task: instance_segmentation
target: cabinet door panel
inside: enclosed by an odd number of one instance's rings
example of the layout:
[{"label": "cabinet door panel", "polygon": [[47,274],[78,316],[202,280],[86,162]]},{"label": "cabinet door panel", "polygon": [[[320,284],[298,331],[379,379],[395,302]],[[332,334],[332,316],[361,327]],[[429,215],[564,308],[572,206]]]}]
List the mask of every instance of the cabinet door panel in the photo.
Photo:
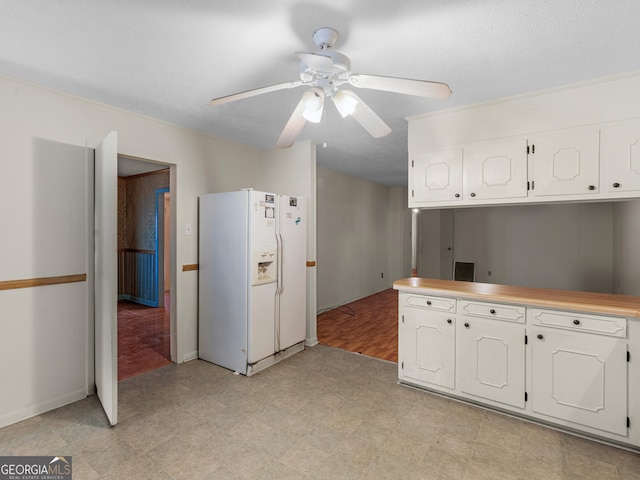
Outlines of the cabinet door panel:
[{"label": "cabinet door panel", "polygon": [[463,185],[466,200],[474,200],[527,197],[527,170],[526,139],[490,142],[465,146],[463,154],[464,162]]},{"label": "cabinet door panel", "polygon": [[409,168],[410,188],[410,201],[418,203],[442,201],[462,201],[462,147],[452,147],[423,152],[411,155]]},{"label": "cabinet door panel", "polygon": [[593,335],[535,329],[532,336],[532,391],[536,393],[532,397],[534,412],[620,435],[627,436],[627,379],[626,342],[612,338]]},{"label": "cabinet door panel", "polygon": [[401,378],[416,381],[422,384],[431,384],[454,389],[455,356],[455,318],[414,308],[403,308],[401,312],[401,320],[399,326],[399,363]]},{"label": "cabinet door panel", "polygon": [[608,192],[631,191],[640,190],[640,119],[628,122],[615,124],[602,129],[601,146],[601,166],[603,173],[604,189]]},{"label": "cabinet door panel", "polygon": [[596,127],[570,129],[531,137],[529,141],[532,151],[530,158],[530,167],[533,173],[532,177],[534,182],[533,194],[537,196],[583,194],[598,194],[599,176],[599,132]]},{"label": "cabinet door panel", "polygon": [[474,318],[468,319],[461,316],[460,326],[458,333],[458,365],[461,390],[466,393],[505,404],[522,408],[524,407],[525,383],[525,346],[524,342],[525,330],[523,325],[517,325],[496,321],[487,321]]}]

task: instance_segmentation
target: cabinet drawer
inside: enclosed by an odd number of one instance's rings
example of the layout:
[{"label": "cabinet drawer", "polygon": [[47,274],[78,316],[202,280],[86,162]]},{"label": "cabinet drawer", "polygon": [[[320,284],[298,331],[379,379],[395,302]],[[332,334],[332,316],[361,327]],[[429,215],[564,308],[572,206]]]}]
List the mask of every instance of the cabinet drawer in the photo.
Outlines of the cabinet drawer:
[{"label": "cabinet drawer", "polygon": [[459,300],[459,313],[467,316],[487,318],[519,323],[525,323],[526,314],[526,310],[524,306],[492,303],[475,301]]},{"label": "cabinet drawer", "polygon": [[570,312],[538,309],[533,308],[528,310],[528,317],[533,325],[564,329],[568,330],[602,334],[618,337],[626,338],[626,318],[620,317],[604,316]]},{"label": "cabinet drawer", "polygon": [[403,306],[416,307],[433,310],[444,312],[455,313],[456,311],[456,300],[451,298],[409,294],[400,294],[400,305]]}]

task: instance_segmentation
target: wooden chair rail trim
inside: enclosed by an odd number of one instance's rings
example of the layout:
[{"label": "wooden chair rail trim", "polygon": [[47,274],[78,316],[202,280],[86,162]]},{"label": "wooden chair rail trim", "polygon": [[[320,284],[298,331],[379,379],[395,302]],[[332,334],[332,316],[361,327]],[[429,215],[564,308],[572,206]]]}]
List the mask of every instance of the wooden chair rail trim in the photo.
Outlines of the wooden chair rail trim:
[{"label": "wooden chair rail trim", "polygon": [[38,287],[79,282],[84,282],[87,278],[87,273],[82,274],[78,274],[50,277],[45,277],[28,279],[0,281],[0,290],[10,290],[14,289]]}]

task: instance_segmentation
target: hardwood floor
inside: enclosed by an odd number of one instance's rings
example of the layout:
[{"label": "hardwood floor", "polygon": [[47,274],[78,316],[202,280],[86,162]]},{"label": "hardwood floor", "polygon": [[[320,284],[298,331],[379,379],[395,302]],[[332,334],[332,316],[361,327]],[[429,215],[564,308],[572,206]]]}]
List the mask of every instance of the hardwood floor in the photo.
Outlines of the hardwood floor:
[{"label": "hardwood floor", "polygon": [[398,331],[397,321],[398,303],[398,295],[396,290],[390,289],[358,300],[317,315],[317,329],[319,343],[337,348],[391,361],[397,363]]},{"label": "hardwood floor", "polygon": [[[321,344],[381,359],[397,362],[397,345],[398,341],[397,320],[397,291],[389,289],[336,308],[318,315],[317,319],[318,339]],[[127,301],[118,302],[118,381],[170,364],[169,309],[167,296],[164,307],[154,308]]]},{"label": "hardwood floor", "polygon": [[155,308],[142,305],[128,301],[118,301],[118,380],[120,381],[171,363],[170,356],[170,332],[168,294],[163,307]]}]

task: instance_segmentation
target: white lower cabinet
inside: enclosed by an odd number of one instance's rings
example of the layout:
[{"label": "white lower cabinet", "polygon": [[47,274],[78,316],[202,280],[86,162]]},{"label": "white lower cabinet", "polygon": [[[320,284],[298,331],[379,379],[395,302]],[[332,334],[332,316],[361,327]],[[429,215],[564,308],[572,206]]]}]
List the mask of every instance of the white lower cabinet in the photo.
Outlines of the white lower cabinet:
[{"label": "white lower cabinet", "polygon": [[602,336],[540,328],[534,328],[531,332],[531,346],[532,410],[536,413],[545,415],[581,426],[589,427],[623,436],[627,436],[627,344],[626,340]]},{"label": "white lower cabinet", "polygon": [[[399,294],[399,348],[398,357],[399,378],[403,380],[425,386],[443,387],[449,389],[453,389],[455,385],[455,316],[450,313],[444,313],[429,306],[422,307],[410,306],[415,296]],[[455,300],[447,299],[453,307],[455,313]]]},{"label": "white lower cabinet", "polygon": [[437,391],[461,399],[618,443],[640,447],[640,435],[633,431],[634,413],[639,411],[633,399],[639,392],[630,381],[633,372],[629,368],[630,350],[635,352],[626,318],[612,315],[590,314],[520,305],[495,303],[457,298],[420,295],[399,292],[399,382]]},{"label": "white lower cabinet", "polygon": [[525,407],[525,325],[507,323],[499,321],[460,317],[460,321],[457,339],[457,349],[459,353],[457,363],[460,391],[484,399],[520,408]]}]

